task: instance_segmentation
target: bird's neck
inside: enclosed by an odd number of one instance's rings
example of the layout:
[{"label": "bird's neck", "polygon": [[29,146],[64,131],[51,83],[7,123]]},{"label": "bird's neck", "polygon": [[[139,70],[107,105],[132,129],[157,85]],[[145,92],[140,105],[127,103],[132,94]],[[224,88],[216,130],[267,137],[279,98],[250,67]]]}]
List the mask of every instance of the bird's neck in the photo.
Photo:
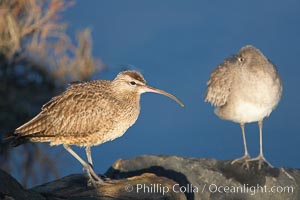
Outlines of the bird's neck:
[{"label": "bird's neck", "polygon": [[140,101],[140,95],[136,93],[131,93],[119,92],[115,94],[117,95],[116,98],[123,101],[135,103],[139,103]]},{"label": "bird's neck", "polygon": [[123,88],[121,84],[120,86],[117,81],[113,81],[111,86],[112,92],[113,90],[112,94],[115,98],[122,102],[128,102],[130,104],[135,104],[139,105],[140,99],[140,94],[138,92],[134,91],[129,91]]},{"label": "bird's neck", "polygon": [[140,103],[140,94],[133,92],[125,92],[121,90],[115,90],[117,91],[113,92],[113,96],[121,102],[125,102],[129,104],[134,104],[139,105]]}]

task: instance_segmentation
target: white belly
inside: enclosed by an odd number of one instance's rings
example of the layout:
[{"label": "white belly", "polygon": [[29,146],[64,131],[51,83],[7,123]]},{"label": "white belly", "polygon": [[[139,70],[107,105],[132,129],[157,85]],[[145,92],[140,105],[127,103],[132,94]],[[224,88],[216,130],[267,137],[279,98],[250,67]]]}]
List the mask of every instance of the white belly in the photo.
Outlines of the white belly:
[{"label": "white belly", "polygon": [[233,113],[234,113],[233,118],[232,120],[236,122],[242,122],[246,123],[255,122],[261,120],[266,117],[269,116],[272,111],[273,108],[269,106],[263,106],[246,102],[241,102],[237,104]]}]

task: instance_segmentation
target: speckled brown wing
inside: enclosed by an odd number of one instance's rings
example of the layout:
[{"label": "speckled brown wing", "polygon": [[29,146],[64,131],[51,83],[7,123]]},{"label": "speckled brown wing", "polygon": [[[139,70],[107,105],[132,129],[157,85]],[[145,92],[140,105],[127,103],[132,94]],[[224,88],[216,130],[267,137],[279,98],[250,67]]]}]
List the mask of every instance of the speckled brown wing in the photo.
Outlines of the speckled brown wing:
[{"label": "speckled brown wing", "polygon": [[209,81],[207,83],[207,89],[205,99],[206,102],[210,102],[213,106],[217,106],[217,107],[225,105],[227,101],[229,95],[230,95],[232,83],[233,80],[231,76],[233,74],[228,71],[232,70],[226,65],[220,65],[211,73]]},{"label": "speckled brown wing", "polygon": [[43,105],[42,110],[40,113],[28,122],[19,127],[15,130],[15,134],[23,136],[26,136],[36,134],[44,134],[45,129],[51,125],[52,113],[54,113],[54,110],[51,110],[51,108],[60,103],[62,99],[63,99],[66,92],[58,96],[52,98],[50,101]]},{"label": "speckled brown wing", "polygon": [[[98,126],[105,121],[106,125],[110,125],[115,121],[109,117],[112,115],[106,111],[106,107],[113,107],[109,104],[115,103],[111,96],[105,94],[105,87],[110,83],[102,81],[102,84],[93,84],[93,82],[71,85],[63,94],[53,98],[42,107],[42,112],[30,121],[22,126],[16,129],[15,133],[23,136],[42,137],[52,137],[58,135],[61,137],[65,137],[92,133],[97,131],[101,128],[105,128],[105,126]],[[115,109],[111,109],[110,112],[114,112]]]}]

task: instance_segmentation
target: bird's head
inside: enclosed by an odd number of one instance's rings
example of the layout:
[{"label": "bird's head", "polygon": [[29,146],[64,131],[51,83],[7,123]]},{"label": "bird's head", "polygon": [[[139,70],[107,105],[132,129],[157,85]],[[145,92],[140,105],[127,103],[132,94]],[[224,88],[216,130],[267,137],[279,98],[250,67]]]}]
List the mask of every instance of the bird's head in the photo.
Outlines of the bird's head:
[{"label": "bird's head", "polygon": [[140,95],[143,93],[147,92],[151,92],[161,94],[166,96],[176,101],[179,105],[183,107],[184,106],[182,102],[173,95],[169,93],[164,91],[147,85],[145,80],[141,73],[131,70],[127,70],[129,71],[124,71],[119,73],[116,78],[112,81],[112,83],[115,89],[117,89],[120,94],[133,95]]},{"label": "bird's head", "polygon": [[234,55],[229,58],[225,59],[225,62],[223,63],[230,65],[235,65],[240,67],[244,67],[246,66],[251,68],[254,67],[260,66],[264,64],[268,64],[270,63],[268,59],[256,48],[254,46],[248,45],[243,47],[242,47],[239,52],[235,55]]}]

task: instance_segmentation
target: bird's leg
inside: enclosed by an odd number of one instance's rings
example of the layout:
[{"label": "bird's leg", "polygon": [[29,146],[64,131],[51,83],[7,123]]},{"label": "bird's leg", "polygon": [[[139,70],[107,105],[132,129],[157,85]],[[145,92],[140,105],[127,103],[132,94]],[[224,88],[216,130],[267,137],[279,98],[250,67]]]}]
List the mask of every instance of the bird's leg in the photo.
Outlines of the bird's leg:
[{"label": "bird's leg", "polygon": [[263,147],[262,134],[263,122],[261,119],[258,123],[259,127],[260,137],[260,151],[259,155],[255,158],[250,159],[246,160],[249,162],[254,161],[259,161],[259,165],[258,167],[259,171],[262,167],[262,164],[265,162],[269,167],[273,168],[273,166],[268,162],[264,156],[263,151]]},{"label": "bird's leg", "polygon": [[[90,146],[87,146],[86,149],[86,153],[88,161],[88,163],[93,170],[93,163],[91,155],[91,150]],[[98,179],[96,180],[99,181],[98,178],[98,176],[94,178]],[[86,169],[86,167],[82,168],[85,169]],[[93,173],[92,171],[91,173]]]},{"label": "bird's leg", "polygon": [[[86,148],[86,153],[88,161],[88,163],[92,168],[93,170],[93,163],[91,153],[91,148],[92,147],[88,146]],[[100,181],[98,179],[98,175],[96,178],[97,178],[97,181]]]},{"label": "bird's leg", "polygon": [[248,165],[247,159],[251,158],[250,157],[249,153],[248,152],[246,139],[245,132],[245,123],[241,123],[240,125],[241,127],[243,139],[244,147],[244,154],[243,156],[232,161],[231,164],[233,164],[237,162],[245,162],[244,165],[245,163],[247,170],[249,167],[249,163]]},{"label": "bird's leg", "polygon": [[91,155],[91,148],[92,147],[88,146],[86,148],[86,153],[88,161],[91,166],[93,166],[93,163]]},{"label": "bird's leg", "polygon": [[63,145],[66,150],[75,158],[82,164],[85,170],[86,170],[89,177],[89,182],[90,182],[95,186],[99,185],[97,184],[104,185],[109,185],[109,184],[104,182],[94,171],[91,165],[85,162],[76,152],[72,150],[70,146],[66,145]]}]

